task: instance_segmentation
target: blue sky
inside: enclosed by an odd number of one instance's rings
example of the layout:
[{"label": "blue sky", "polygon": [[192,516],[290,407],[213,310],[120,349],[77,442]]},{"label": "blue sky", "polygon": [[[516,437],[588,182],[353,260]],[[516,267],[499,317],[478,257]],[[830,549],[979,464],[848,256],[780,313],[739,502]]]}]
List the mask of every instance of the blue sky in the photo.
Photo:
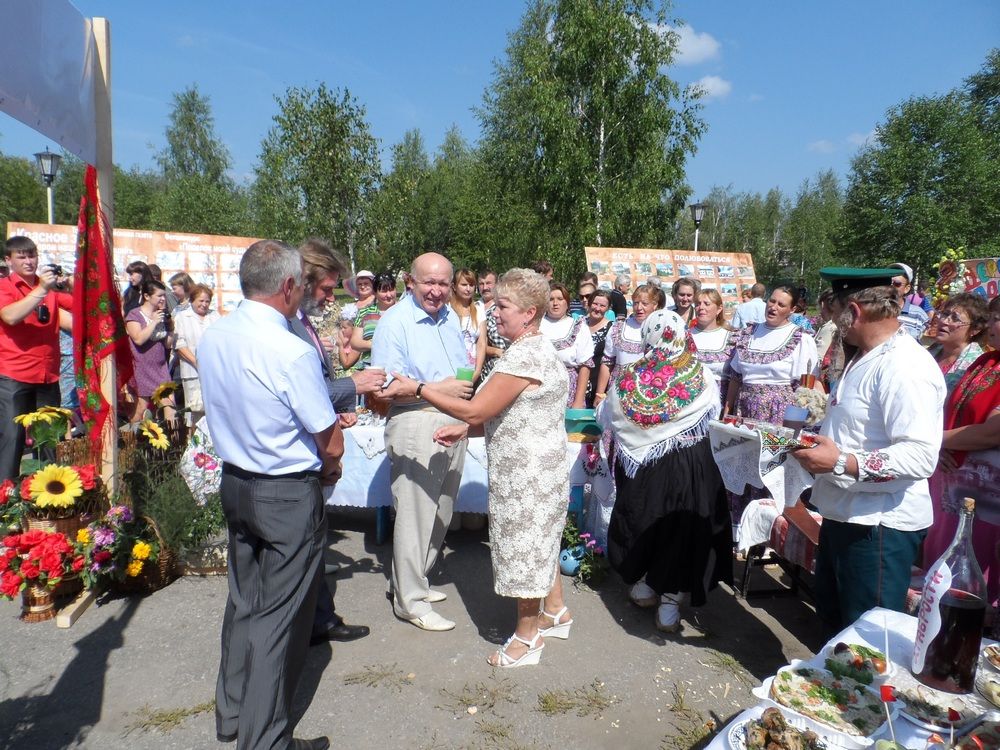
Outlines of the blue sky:
[{"label": "blue sky", "polygon": [[[118,164],[149,166],[161,146],[172,94],[194,83],[212,100],[217,132],[232,152],[236,179],[248,178],[276,108],[275,97],[291,86],[347,87],[367,109],[368,119],[386,154],[409,128],[419,128],[431,152],[454,123],[471,142],[480,137],[474,111],[492,77],[494,61],[504,57],[508,33],[516,28],[525,6],[512,0],[323,2],[137,2],[130,0],[76,0],[75,5],[86,16],[105,16],[111,20],[115,157]],[[1000,46],[1000,4],[995,0],[794,2],[787,0],[679,0],[672,14],[683,21],[681,55],[671,73],[682,85],[701,81],[710,93],[702,114],[709,128],[687,170],[696,197],[703,197],[713,185],[732,185],[735,190],[765,191],[774,186],[793,194],[803,180],[828,167],[845,176],[852,156],[890,108],[910,96],[946,92],[981,67],[990,46]],[[26,156],[53,143],[0,113],[0,152]]]}]

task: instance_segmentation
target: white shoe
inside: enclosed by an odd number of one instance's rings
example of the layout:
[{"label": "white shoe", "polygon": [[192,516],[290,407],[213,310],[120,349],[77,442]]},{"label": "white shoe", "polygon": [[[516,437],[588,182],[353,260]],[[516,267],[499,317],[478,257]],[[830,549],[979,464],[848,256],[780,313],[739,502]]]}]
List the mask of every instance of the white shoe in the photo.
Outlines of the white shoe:
[{"label": "white shoe", "polygon": [[[532,640],[528,641],[514,634],[507,640],[503,647],[494,654],[497,658],[497,663],[493,663],[488,657],[487,661],[492,666],[502,668],[513,668],[539,664],[541,651],[544,647],[544,643],[538,644],[542,632],[538,632]],[[528,650],[518,658],[514,658],[508,655],[507,650],[514,640],[527,646]]]},{"label": "white shoe", "polygon": [[629,597],[633,603],[642,608],[650,608],[656,605],[659,598],[657,594],[644,580],[641,579],[630,588]]},{"label": "white shoe", "polygon": [[665,594],[660,598],[660,605],[655,616],[656,627],[659,631],[667,633],[675,633],[680,631],[681,627],[679,605],[681,598],[675,595]]},{"label": "white shoe", "polygon": [[539,628],[539,634],[545,638],[549,638],[568,639],[573,619],[569,619],[565,621],[560,620],[567,611],[567,607],[563,606],[555,615],[545,612],[543,607],[541,614],[553,621],[552,626],[545,628]]},{"label": "white shoe", "polygon": [[429,613],[421,617],[416,618],[404,619],[421,629],[429,631],[438,632],[448,631],[455,628],[456,623],[445,618],[431,610]]},{"label": "white shoe", "polygon": [[439,590],[429,589],[429,593],[423,600],[429,603],[436,603],[444,601],[448,598],[446,593]]}]

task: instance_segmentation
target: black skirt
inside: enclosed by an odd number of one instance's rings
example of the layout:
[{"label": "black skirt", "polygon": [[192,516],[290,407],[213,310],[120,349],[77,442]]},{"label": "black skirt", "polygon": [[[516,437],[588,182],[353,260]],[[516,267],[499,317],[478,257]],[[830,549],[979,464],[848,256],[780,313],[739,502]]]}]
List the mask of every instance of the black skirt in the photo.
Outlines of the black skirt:
[{"label": "black skirt", "polygon": [[690,592],[692,606],[704,605],[707,592],[721,582],[732,583],[732,527],[726,492],[711,452],[709,440],[705,438],[694,445],[671,452],[651,464],[642,466],[633,478],[629,478],[620,464],[615,462],[616,499],[608,531],[609,562],[628,585],[645,576],[648,585],[659,594]]}]

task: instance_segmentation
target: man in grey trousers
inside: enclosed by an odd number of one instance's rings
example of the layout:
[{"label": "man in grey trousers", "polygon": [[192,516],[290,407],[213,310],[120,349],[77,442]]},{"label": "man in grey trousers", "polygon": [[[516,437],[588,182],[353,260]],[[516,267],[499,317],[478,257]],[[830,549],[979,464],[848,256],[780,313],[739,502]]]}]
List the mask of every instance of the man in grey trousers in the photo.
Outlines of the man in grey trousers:
[{"label": "man in grey trousers", "polygon": [[245,299],[235,311],[208,328],[199,346],[199,367],[209,431],[223,464],[221,498],[229,533],[229,592],[222,629],[222,653],[216,696],[216,735],[221,742],[237,741],[238,750],[326,750],[329,738],[293,739],[290,712],[308,647],[326,540],[326,517],[321,485],[333,485],[340,476],[344,439],[313,348],[289,330],[302,299],[302,259],[297,249],[266,239],[250,246],[240,262],[240,281]]}]

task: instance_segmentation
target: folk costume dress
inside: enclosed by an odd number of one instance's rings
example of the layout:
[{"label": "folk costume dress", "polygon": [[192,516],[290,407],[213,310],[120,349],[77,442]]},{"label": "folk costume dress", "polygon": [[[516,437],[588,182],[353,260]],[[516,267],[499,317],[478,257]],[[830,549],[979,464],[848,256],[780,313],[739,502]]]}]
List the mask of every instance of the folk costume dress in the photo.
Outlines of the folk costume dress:
[{"label": "folk costume dress", "polygon": [[594,347],[589,329],[582,318],[573,318],[567,315],[557,321],[552,321],[548,316],[544,316],[539,327],[540,333],[552,343],[560,360],[563,364],[568,377],[568,393],[565,406],[572,406],[578,383],[580,367],[594,368]]},{"label": "folk costume dress", "polygon": [[[985,422],[1000,409],[1000,352],[994,351],[982,355],[966,370],[962,378],[951,391],[944,410],[944,429],[949,430]],[[945,497],[941,470],[939,467],[929,480],[934,522],[928,531],[923,548],[923,567],[927,570],[953,541],[958,521],[957,507],[952,499]],[[1000,596],[1000,527],[977,517],[972,529],[972,540],[977,559],[987,583],[988,602],[991,606]],[[952,451],[957,463],[960,468],[967,457],[965,451]]]},{"label": "folk costume dress", "polygon": [[728,388],[729,376],[726,366],[730,360],[735,343],[732,331],[722,326],[713,330],[705,331],[695,326],[690,331],[697,347],[697,359],[714,374],[718,382],[722,401],[724,402]]},{"label": "folk costume dress", "polygon": [[[969,342],[954,361],[948,365],[941,368],[949,395],[952,393],[966,371],[983,353],[982,347],[977,342]],[[929,346],[928,350],[940,365],[941,346],[937,344]]]},{"label": "folk costume dress", "polygon": [[601,362],[615,374],[617,368],[623,368],[641,358],[643,354],[643,344],[641,331],[642,325],[632,315],[624,320],[620,319],[614,322],[606,337],[604,351]]},{"label": "folk costume dress", "polygon": [[591,331],[591,337],[594,347],[593,361],[596,365],[591,368],[590,380],[586,394],[586,404],[588,408],[593,408],[595,395],[600,371],[599,364],[603,361],[606,339],[614,323],[609,320],[605,320],[602,326],[596,331]]},{"label": "folk costume dress", "polygon": [[707,592],[721,581],[731,582],[732,535],[724,485],[711,453],[707,432],[708,422],[720,415],[720,397],[715,377],[697,358],[695,345],[682,320],[672,311],[660,310],[651,314],[642,325],[644,357],[618,370],[601,413],[601,420],[612,435],[617,496],[608,531],[609,562],[629,585],[643,578],[657,594],[690,593],[692,606],[704,604]]},{"label": "folk costume dress", "polygon": [[512,342],[503,355],[497,359],[491,374],[505,373],[538,382],[538,388],[525,388],[510,406],[484,424],[489,471],[489,523],[495,592],[502,596],[522,598],[545,597],[552,588],[566,515],[566,505],[569,492],[569,475],[566,460],[565,408],[567,383],[564,367],[550,341],[538,334]]},{"label": "folk costume dress", "polygon": [[746,418],[779,425],[783,422],[785,408],[794,402],[794,392],[800,376],[812,373],[817,363],[817,352],[814,340],[798,326],[790,322],[775,329],[764,323],[752,324],[737,332],[730,364],[732,371],[742,378],[737,404],[737,413]]}]

